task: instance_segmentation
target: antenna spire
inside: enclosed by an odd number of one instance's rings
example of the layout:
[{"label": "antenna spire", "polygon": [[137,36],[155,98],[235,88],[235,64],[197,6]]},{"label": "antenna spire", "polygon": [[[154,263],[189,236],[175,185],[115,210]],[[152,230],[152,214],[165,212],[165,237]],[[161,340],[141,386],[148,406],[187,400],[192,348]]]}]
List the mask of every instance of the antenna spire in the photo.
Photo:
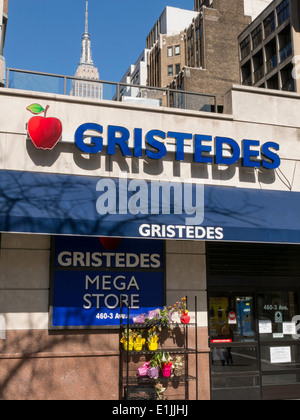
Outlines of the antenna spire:
[{"label": "antenna spire", "polygon": [[88,31],[88,0],[86,1],[86,5],[85,20],[85,32],[87,35]]},{"label": "antenna spire", "polygon": [[89,65],[93,65],[92,55],[91,50],[91,43],[90,36],[88,32],[88,1],[86,1],[85,20],[85,32],[82,36],[81,58],[79,64]]}]

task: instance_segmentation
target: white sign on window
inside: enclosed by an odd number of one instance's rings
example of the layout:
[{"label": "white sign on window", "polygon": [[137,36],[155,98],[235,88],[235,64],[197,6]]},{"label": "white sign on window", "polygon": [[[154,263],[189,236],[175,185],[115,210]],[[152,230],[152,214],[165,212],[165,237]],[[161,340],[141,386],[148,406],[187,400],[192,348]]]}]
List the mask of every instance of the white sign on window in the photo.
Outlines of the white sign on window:
[{"label": "white sign on window", "polygon": [[272,322],[269,320],[259,320],[259,333],[262,334],[267,334],[272,333]]},{"label": "white sign on window", "polygon": [[289,335],[293,335],[296,334],[296,324],[292,322],[283,322],[282,326],[283,330],[283,334]]},{"label": "white sign on window", "polygon": [[270,350],[270,359],[271,363],[291,363],[291,348],[289,347],[271,347]]}]

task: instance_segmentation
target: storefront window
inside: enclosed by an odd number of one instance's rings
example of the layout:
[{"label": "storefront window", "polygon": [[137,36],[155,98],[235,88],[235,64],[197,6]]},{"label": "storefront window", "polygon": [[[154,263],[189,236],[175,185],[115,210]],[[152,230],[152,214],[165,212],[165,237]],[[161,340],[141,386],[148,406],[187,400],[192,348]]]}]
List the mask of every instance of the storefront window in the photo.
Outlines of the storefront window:
[{"label": "storefront window", "polygon": [[210,333],[211,343],[219,344],[224,343],[250,341],[254,341],[255,337],[255,328],[253,302],[253,298],[250,296],[228,296],[227,295],[210,297],[209,302]]},{"label": "storefront window", "polygon": [[212,373],[217,373],[226,372],[226,374],[230,373],[243,372],[254,372],[258,370],[257,353],[257,347],[227,347],[217,346],[213,348],[212,347],[211,356]]},{"label": "storefront window", "polygon": [[258,294],[258,323],[260,338],[261,341],[293,341],[298,338],[297,326],[300,322],[300,316],[298,316],[298,307],[296,299],[296,293],[292,292],[287,292],[273,291],[271,292],[266,292]]},{"label": "storefront window", "polygon": [[300,351],[299,346],[290,344],[283,344],[285,345],[278,346],[262,345],[260,349],[261,353],[261,363],[263,372],[273,370],[280,371],[284,371],[293,369],[297,368],[298,370],[300,367]]}]

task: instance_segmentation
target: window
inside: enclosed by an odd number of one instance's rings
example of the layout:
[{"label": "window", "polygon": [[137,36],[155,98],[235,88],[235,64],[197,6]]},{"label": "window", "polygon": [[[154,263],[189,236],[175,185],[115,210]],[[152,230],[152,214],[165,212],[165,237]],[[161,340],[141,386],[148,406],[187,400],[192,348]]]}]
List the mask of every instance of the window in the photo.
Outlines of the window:
[{"label": "window", "polygon": [[249,59],[241,68],[242,78],[242,84],[247,86],[251,86],[252,85],[251,68],[251,63]]},{"label": "window", "polygon": [[275,30],[275,17],[274,10],[264,21],[264,27],[265,37],[266,37]]},{"label": "window", "polygon": [[138,84],[139,78],[139,70],[134,76],[132,80],[133,85],[134,84]]},{"label": "window", "polygon": [[253,49],[254,49],[259,45],[261,44],[262,40],[262,29],[260,24],[252,33],[251,35],[252,37]]},{"label": "window", "polygon": [[176,45],[175,48],[175,53],[176,57],[178,55],[180,55],[180,45]]},{"label": "window", "polygon": [[202,27],[200,24],[199,26],[196,30],[196,40],[197,42],[200,38],[202,34]]},{"label": "window", "polygon": [[[226,344],[236,342],[246,342],[255,341],[256,337],[256,326],[254,314],[254,303],[252,295],[243,295],[232,293],[220,293],[209,296],[209,319],[211,343],[216,344],[221,343]],[[251,364],[256,363],[254,358]],[[257,369],[256,364],[253,370]]]},{"label": "window", "polygon": [[280,62],[284,61],[287,58],[292,55],[293,52],[291,34],[291,30],[290,25],[288,25],[278,34],[279,48]]},{"label": "window", "polygon": [[175,74],[179,74],[180,72],[180,64],[176,64],[175,67]]},{"label": "window", "polygon": [[254,77],[254,83],[256,83],[261,79],[264,77],[264,67],[263,52],[261,49],[254,57],[253,55],[253,59]]},{"label": "window", "polygon": [[241,42],[240,46],[241,52],[241,58],[242,60],[250,54],[250,36],[248,36]]},{"label": "window", "polygon": [[168,76],[173,76],[173,65],[168,65]]},{"label": "window", "polygon": [[172,57],[173,55],[173,47],[168,47],[167,53],[168,55],[168,57]]},{"label": "window", "polygon": [[283,22],[290,16],[289,1],[290,0],[284,0],[277,8],[278,25],[279,25]]}]

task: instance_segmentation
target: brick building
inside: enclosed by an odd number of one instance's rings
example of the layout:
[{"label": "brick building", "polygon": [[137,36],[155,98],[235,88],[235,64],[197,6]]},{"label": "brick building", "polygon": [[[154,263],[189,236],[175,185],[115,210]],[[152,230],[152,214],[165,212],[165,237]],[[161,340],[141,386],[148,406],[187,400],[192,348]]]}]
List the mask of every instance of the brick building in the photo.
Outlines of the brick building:
[{"label": "brick building", "polygon": [[[251,21],[251,17],[244,15],[244,0],[230,0],[225,2],[222,0],[195,2],[195,10],[191,23],[182,30],[171,36],[164,34],[156,39],[150,33],[147,39],[147,47],[152,49],[149,55],[148,76],[148,86],[164,87],[168,85],[173,89],[211,94],[218,94],[218,103],[221,107],[223,103],[222,96],[231,85],[239,82],[239,60],[237,44],[237,37]],[[149,39],[156,42],[149,46]],[[200,110],[199,104],[195,104],[195,108]]]},{"label": "brick building", "polygon": [[237,38],[241,31],[251,22],[251,18],[244,14],[244,0],[230,0],[225,2],[222,0],[216,0],[213,2],[207,2],[201,7],[200,12],[193,22],[185,31],[185,47],[186,65],[174,80],[171,85],[172,88],[188,91],[205,93],[218,95],[218,104],[221,108],[223,104],[223,96],[226,91],[232,84],[239,83],[239,61],[237,45]]},{"label": "brick building", "polygon": [[179,73],[182,68],[186,63],[185,52],[185,28],[189,26],[198,13],[192,11],[170,7],[166,7],[164,11],[153,27],[146,39],[146,47],[150,50],[148,62],[148,86],[159,87],[164,87],[171,83],[175,75]]}]

